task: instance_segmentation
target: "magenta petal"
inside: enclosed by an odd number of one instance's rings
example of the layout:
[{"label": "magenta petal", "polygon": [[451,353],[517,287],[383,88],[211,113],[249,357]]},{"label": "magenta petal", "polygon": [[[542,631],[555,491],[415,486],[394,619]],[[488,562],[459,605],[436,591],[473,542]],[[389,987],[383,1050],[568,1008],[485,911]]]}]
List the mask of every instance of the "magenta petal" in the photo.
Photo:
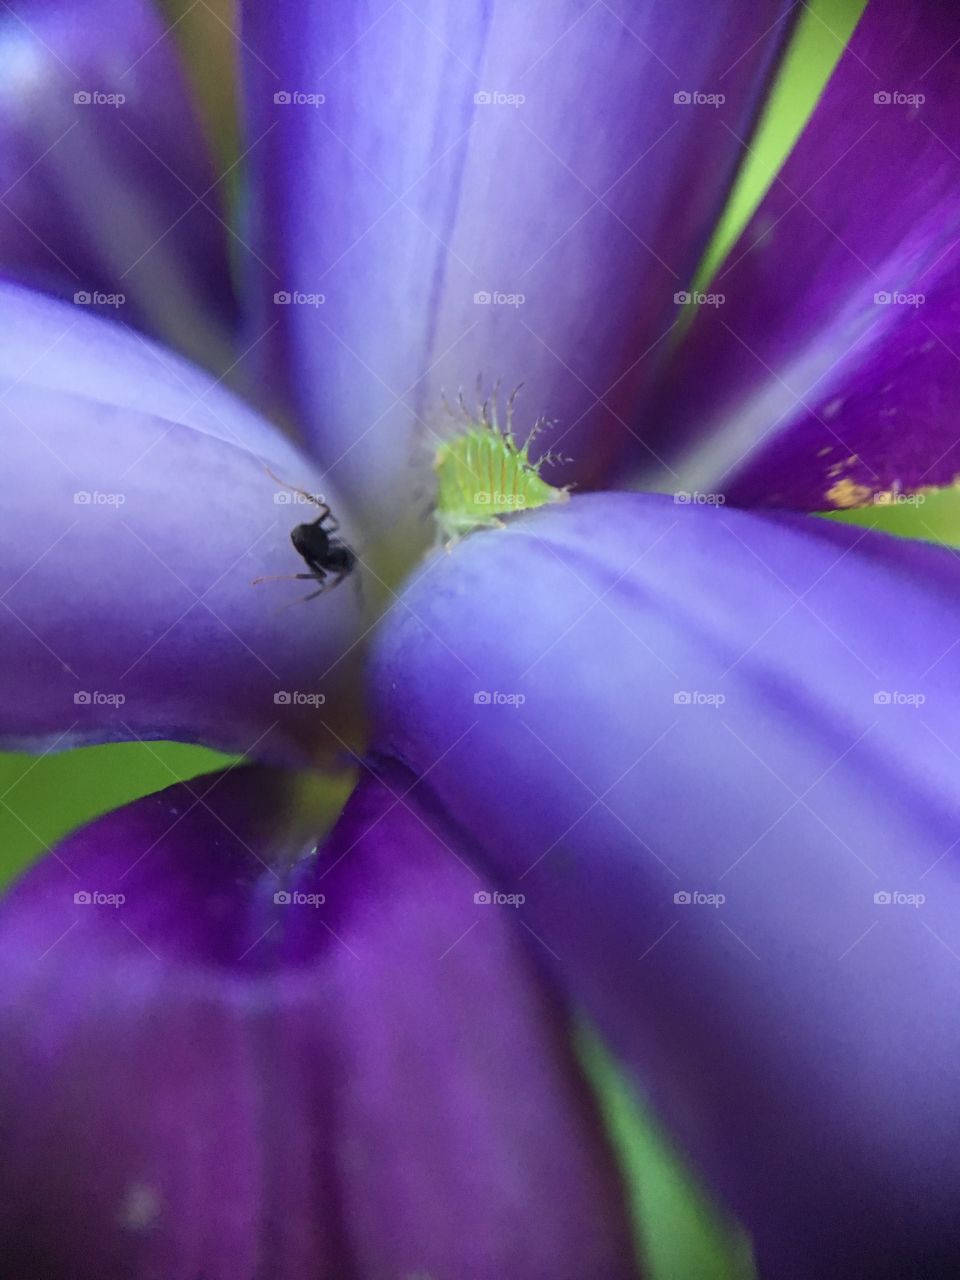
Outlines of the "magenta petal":
[{"label": "magenta petal", "polygon": [[270,478],[265,463],[287,482],[324,494],[342,517],[346,512],[310,462],[271,425],[197,369],[170,352],[87,312],[7,284],[0,287],[0,427],[4,464],[0,528],[0,668],[4,673],[0,743],[34,748],[134,737],[176,737],[269,756],[301,756],[325,740],[327,723],[350,697],[350,661],[359,627],[360,601],[349,583],[301,609],[280,610],[312,587],[307,582],[252,583],[259,575],[292,573],[306,568],[290,543],[290,529],[314,512]]},{"label": "magenta petal", "polygon": [[952,552],[816,520],[674,504],[660,496],[605,493],[516,519],[505,530],[478,534],[426,564],[380,633],[371,680],[378,745],[420,772],[446,812],[474,836],[501,892],[525,894],[529,945],[602,1028],[690,1156],[755,1237],[763,1277],[954,1277],[960,1250],[955,1202],[960,1166],[957,1066],[960,1054],[960,872],[958,868],[960,723],[960,560]]},{"label": "magenta petal", "polygon": [[476,904],[479,879],[454,850],[456,839],[410,792],[403,773],[363,784],[319,857],[300,845],[282,777],[244,769],[204,778],[138,802],[77,833],[15,887],[0,909],[0,1120],[8,1148],[0,1185],[0,1245],[17,1276],[245,1280],[429,1275],[434,1280],[635,1275],[619,1188],[597,1118],[572,1065],[563,1019],[529,972],[515,909]]},{"label": "magenta petal", "polygon": [[650,411],[651,442],[674,467],[665,482],[672,488],[723,490],[731,503],[817,509],[865,503],[878,491],[950,483],[960,471],[956,422],[960,408],[960,315],[955,304],[960,278],[960,10],[949,4],[930,5],[913,0],[871,0],[808,127],[710,291],[726,297],[723,306],[703,307],[676,365],[665,373],[662,398]]},{"label": "magenta petal", "polygon": [[0,274],[71,299],[77,294],[94,310],[113,312],[212,366],[227,367],[226,345],[235,322],[221,196],[181,65],[176,36],[166,17],[149,0],[20,0],[0,6]]},{"label": "magenta petal", "polygon": [[573,457],[579,483],[594,480],[635,443],[637,401],[679,313],[673,295],[687,287],[724,200],[779,51],[789,32],[794,6],[779,0],[720,0],[708,8],[689,2],[545,0],[495,8],[485,3],[291,3],[281,23],[267,0],[249,0],[243,6],[245,94],[253,179],[251,243],[272,272],[248,262],[260,329],[277,320],[269,368],[279,374],[320,457],[356,500],[385,525],[408,506],[427,450],[445,426],[440,394],[524,383],[522,415],[529,426],[540,414],[560,421],[549,442]]},{"label": "magenta petal", "polygon": [[224,778],[207,777],[135,803],[76,833],[14,888],[0,906],[0,951],[6,976],[0,998],[0,1091],[5,1149],[0,1216],[1,1251],[11,1274],[114,1280],[252,1280],[268,1271],[279,1280],[346,1274],[336,1204],[322,1176],[330,1136],[304,1119],[329,1111],[329,1092],[323,1086],[322,1030],[305,1020],[307,970],[257,974],[269,949],[254,945],[270,924],[273,887],[281,882],[263,866],[285,847],[272,833],[285,793],[280,779],[242,768]]}]

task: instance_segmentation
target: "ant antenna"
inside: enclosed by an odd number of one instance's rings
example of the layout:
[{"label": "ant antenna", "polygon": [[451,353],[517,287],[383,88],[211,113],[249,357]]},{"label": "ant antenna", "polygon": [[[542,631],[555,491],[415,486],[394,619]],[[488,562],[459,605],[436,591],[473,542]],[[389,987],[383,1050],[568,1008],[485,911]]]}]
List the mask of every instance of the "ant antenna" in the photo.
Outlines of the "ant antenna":
[{"label": "ant antenna", "polygon": [[326,514],[330,513],[329,505],[321,498],[311,494],[303,489],[289,484],[280,477],[261,459],[265,472],[283,489],[301,496],[309,502],[321,508]]}]

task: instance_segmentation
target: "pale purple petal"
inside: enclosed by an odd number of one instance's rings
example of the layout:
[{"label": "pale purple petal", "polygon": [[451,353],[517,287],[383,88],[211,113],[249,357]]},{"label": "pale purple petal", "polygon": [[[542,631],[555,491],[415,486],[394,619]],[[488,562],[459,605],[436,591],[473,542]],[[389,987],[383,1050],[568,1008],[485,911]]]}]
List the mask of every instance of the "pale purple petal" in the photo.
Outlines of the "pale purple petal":
[{"label": "pale purple petal", "polygon": [[0,7],[0,274],[107,312],[117,309],[127,320],[221,371],[232,362],[231,348],[236,318],[226,252],[228,237],[222,198],[181,65],[175,34],[165,16],[148,0],[18,0]]},{"label": "pale purple petal", "polygon": [[960,632],[960,561],[949,551],[799,517],[766,517],[637,495],[596,495],[474,537],[426,565],[382,629],[371,685],[379,746],[424,774],[440,805],[478,839],[500,891],[525,894],[530,945],[599,1024],[693,1160],[755,1236],[763,1276],[948,1276],[943,1257],[960,1257],[954,1194],[960,1170],[960,1109],[957,1105],[960,957],[958,636]]},{"label": "pale purple petal", "polygon": [[251,583],[260,575],[294,573],[307,568],[289,543],[292,526],[318,513],[271,478],[266,464],[288,484],[324,494],[341,518],[347,513],[313,465],[272,426],[194,367],[133,333],[76,308],[9,285],[0,287],[0,435],[4,461],[0,548],[0,665],[5,673],[0,728],[3,745],[58,746],[136,736],[186,738],[259,755],[301,753],[327,738],[326,726],[350,701],[351,655],[359,628],[360,600],[350,583],[298,609],[282,609],[317,585],[309,582]]},{"label": "pale purple petal", "polygon": [[[635,445],[637,403],[680,312],[673,295],[687,288],[723,202],[795,10],[782,0],[726,0],[705,10],[702,5],[540,0],[517,7],[468,2],[289,4],[280,23],[271,4],[250,0],[243,5],[245,97],[252,183],[250,242],[272,271],[247,258],[257,331],[278,321],[264,352],[324,463],[383,528],[407,511],[445,418],[440,395],[475,397],[475,387],[524,385],[517,427],[544,415],[560,423],[545,441],[575,459],[566,477],[589,483]],[[723,102],[685,101],[697,93]]]}]

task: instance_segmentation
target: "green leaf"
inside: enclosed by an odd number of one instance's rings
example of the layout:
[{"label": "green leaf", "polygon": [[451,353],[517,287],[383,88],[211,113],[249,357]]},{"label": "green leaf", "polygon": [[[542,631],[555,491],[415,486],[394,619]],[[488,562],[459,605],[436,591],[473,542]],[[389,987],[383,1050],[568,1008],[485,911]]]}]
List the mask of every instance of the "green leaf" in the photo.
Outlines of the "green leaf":
[{"label": "green leaf", "polygon": [[580,1062],[595,1093],[626,1184],[641,1273],[655,1280],[757,1280],[749,1239],[745,1232],[719,1208],[695,1177],[641,1101],[626,1075],[591,1027],[581,1023],[575,1040]]}]

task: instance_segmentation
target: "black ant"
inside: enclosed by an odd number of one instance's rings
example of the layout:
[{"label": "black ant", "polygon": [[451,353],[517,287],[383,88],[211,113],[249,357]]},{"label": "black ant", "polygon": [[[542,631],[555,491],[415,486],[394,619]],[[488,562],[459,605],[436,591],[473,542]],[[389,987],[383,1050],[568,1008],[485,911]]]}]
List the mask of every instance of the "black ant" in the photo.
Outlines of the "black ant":
[{"label": "black ant", "polygon": [[271,478],[288,490],[299,495],[319,508],[320,513],[314,521],[296,525],[290,535],[293,546],[306,563],[310,571],[287,575],[276,575],[254,579],[254,585],[269,580],[313,580],[322,585],[296,603],[311,601],[338,584],[354,570],[358,557],[349,545],[336,536],[339,529],[339,522],[325,501],[303,490],[287,484],[272,472],[269,467],[265,467]]}]

